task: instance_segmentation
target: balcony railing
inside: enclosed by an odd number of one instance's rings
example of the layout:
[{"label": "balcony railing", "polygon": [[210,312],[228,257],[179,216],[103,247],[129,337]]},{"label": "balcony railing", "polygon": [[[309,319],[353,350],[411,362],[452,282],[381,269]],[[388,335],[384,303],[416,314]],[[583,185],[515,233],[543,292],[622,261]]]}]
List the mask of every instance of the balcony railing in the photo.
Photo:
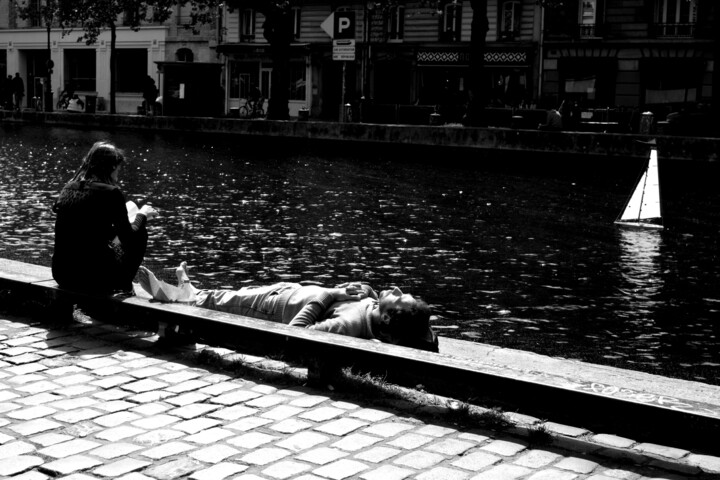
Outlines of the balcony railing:
[{"label": "balcony railing", "polygon": [[696,24],[694,23],[659,23],[654,25],[654,32],[656,37],[675,38],[691,38],[695,36]]},{"label": "balcony railing", "polygon": [[579,24],[578,26],[580,38],[594,38],[598,36],[597,28],[596,24]]},{"label": "balcony railing", "polygon": [[600,38],[604,36],[606,32],[606,24],[583,24],[567,23],[560,25],[555,25],[545,29],[544,33],[548,39],[554,39],[558,40],[567,39],[591,39]]}]

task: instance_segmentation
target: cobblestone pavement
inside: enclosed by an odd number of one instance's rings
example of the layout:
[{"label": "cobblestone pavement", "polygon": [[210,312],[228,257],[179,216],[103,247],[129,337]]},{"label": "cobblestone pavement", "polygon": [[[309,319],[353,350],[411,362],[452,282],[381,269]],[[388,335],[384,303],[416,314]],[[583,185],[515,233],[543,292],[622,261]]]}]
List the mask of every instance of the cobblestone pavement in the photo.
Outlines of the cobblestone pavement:
[{"label": "cobblestone pavement", "polygon": [[57,328],[42,326],[27,319],[0,315],[0,477],[27,480],[62,478],[77,480],[115,478],[126,480],[191,478],[195,480],[330,479],[398,480],[403,479],[497,479],[568,480],[720,478],[720,458],[551,423],[537,424],[537,419],[509,414],[500,417],[511,421],[502,428],[491,428],[499,415],[485,415],[486,423],[461,421],[457,402],[419,394],[408,400],[328,388],[306,387],[306,371],[279,362],[217,349],[208,357],[228,362],[202,362],[196,351],[209,349],[202,345],[183,349],[159,346],[154,335],[88,320]]}]

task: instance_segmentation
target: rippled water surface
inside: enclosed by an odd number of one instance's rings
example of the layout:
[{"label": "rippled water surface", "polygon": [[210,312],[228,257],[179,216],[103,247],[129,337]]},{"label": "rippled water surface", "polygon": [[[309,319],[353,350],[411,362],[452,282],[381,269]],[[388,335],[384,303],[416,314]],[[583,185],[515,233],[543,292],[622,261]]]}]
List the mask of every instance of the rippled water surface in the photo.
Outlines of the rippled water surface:
[{"label": "rippled water surface", "polygon": [[720,384],[720,266],[717,231],[720,226],[720,190],[717,186],[719,166],[692,163],[664,165],[661,155],[661,175],[668,228],[661,232],[617,229],[612,223],[637,179],[640,162],[578,158],[560,162],[535,158],[514,159],[487,152],[463,160],[448,152],[424,152],[432,158],[426,161],[386,149],[365,150],[339,145],[331,151],[314,152],[279,139],[262,142],[196,134],[154,134],[5,126],[0,129],[0,256],[49,266],[53,243],[52,202],[94,140],[110,139],[126,150],[130,160],[120,179],[128,200],[152,203],[163,215],[152,224],[147,266],[166,277],[181,260],[187,260],[198,286],[213,288],[282,281],[303,281],[331,285],[351,279],[362,279],[378,289],[396,285],[429,301],[436,315],[434,323],[441,335]]}]

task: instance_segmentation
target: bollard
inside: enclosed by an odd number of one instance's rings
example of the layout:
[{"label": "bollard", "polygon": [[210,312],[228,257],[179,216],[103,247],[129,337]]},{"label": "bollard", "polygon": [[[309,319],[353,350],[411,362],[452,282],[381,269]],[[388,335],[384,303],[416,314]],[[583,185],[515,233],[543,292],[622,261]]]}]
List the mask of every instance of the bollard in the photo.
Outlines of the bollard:
[{"label": "bollard", "polygon": [[640,120],[639,131],[638,133],[644,135],[650,135],[654,133],[654,114],[650,111],[646,111],[648,112],[643,112]]}]

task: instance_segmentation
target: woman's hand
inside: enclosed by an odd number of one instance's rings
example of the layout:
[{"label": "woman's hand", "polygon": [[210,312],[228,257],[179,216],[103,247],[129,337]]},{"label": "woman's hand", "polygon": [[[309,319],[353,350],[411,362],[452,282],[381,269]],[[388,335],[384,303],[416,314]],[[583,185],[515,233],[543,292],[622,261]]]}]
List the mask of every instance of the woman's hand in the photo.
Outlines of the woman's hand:
[{"label": "woman's hand", "polygon": [[156,209],[151,206],[146,204],[147,205],[144,205],[140,208],[139,213],[141,213],[145,215],[148,220],[152,219],[158,216],[159,214]]}]

